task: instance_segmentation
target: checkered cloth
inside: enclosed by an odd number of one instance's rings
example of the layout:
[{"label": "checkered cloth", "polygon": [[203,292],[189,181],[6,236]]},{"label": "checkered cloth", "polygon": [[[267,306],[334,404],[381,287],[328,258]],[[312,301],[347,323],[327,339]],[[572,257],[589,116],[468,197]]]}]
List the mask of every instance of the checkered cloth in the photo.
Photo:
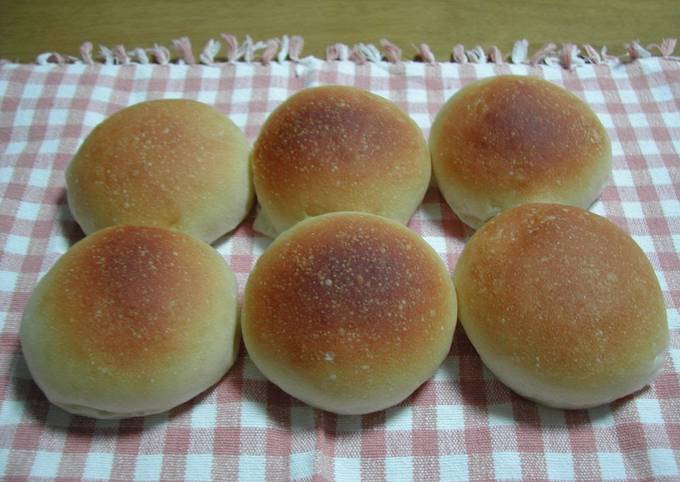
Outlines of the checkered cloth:
[{"label": "checkered cloth", "polygon": [[[232,480],[332,480],[387,479],[391,480],[592,479],[680,480],[680,218],[680,61],[648,58],[624,65],[585,65],[569,71],[553,66],[459,64],[316,62],[305,66],[285,61],[266,66],[244,63],[203,66],[173,65],[0,65],[0,436],[0,477],[5,479]],[[313,409],[283,393],[260,374],[244,352],[221,383],[170,413],[119,421],[99,421],[70,415],[48,403],[31,379],[20,350],[17,333],[24,306],[36,282],[81,235],[65,203],[64,170],[80,143],[99,122],[123,107],[148,99],[185,97],[207,102],[229,116],[253,141],[271,109],[300,88],[327,83],[353,84],[391,99],[407,111],[428,135],[431,122],[443,102],[463,85],[475,79],[502,73],[533,74],[562,85],[586,101],[600,117],[613,142],[613,176],[593,211],[604,215],[630,233],[651,260],[663,289],[671,332],[671,348],[662,373],[654,384],[631,397],[588,411],[564,411],[545,408],[516,396],[484,368],[462,329],[458,328],[450,354],[433,378],[397,407],[364,416],[338,416]],[[453,268],[462,249],[465,230],[433,187],[410,224]],[[234,234],[215,245],[237,274],[240,291],[267,241],[253,233],[251,216]]]}]

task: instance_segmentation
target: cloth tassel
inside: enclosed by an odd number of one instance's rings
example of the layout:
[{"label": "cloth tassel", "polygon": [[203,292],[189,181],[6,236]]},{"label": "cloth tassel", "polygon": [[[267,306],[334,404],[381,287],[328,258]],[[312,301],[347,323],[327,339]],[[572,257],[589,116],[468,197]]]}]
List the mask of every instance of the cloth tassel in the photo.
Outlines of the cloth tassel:
[{"label": "cloth tassel", "polygon": [[560,58],[561,65],[567,70],[573,70],[574,66],[579,66],[585,64],[584,60],[579,56],[580,52],[578,48],[575,44],[571,43],[565,43],[562,47]]},{"label": "cloth tassel", "polygon": [[511,55],[511,63],[516,64],[522,64],[526,62],[528,54],[528,46],[529,44],[527,39],[517,40],[514,44]]},{"label": "cloth tassel", "polygon": [[536,66],[541,62],[549,55],[555,52],[557,48],[554,43],[548,43],[542,47],[530,58],[529,63],[532,66]]},{"label": "cloth tassel", "polygon": [[491,61],[492,62],[496,64],[503,64],[504,62],[504,58],[502,53],[498,47],[494,45],[490,48],[488,52],[488,56]]},{"label": "cloth tassel", "polygon": [[82,60],[85,64],[92,65],[95,63],[92,56],[93,44],[90,42],[84,42],[80,48],[80,52]]},{"label": "cloth tassel", "polygon": [[213,39],[209,39],[204,47],[202,52],[199,57],[201,63],[207,65],[212,65],[214,62],[216,56],[219,52],[221,48],[221,44],[217,41]]},{"label": "cloth tassel", "polygon": [[180,55],[180,59],[187,63],[189,65],[195,65],[196,63],[192,50],[191,43],[188,37],[181,37],[181,38],[173,40],[173,46]]},{"label": "cloth tassel", "polygon": [[115,58],[113,54],[113,51],[107,47],[103,45],[100,45],[99,48],[100,52],[100,56],[104,59],[104,64],[107,65],[113,65],[115,62]]},{"label": "cloth tassel", "polygon": [[453,47],[452,54],[452,61],[459,63],[464,64],[468,63],[468,59],[466,55],[464,46],[462,44],[458,44]]},{"label": "cloth tassel", "polygon": [[634,60],[642,58],[647,58],[652,56],[651,52],[647,51],[638,41],[634,41],[626,45],[626,49],[628,53],[630,60]]},{"label": "cloth tassel", "polygon": [[170,52],[166,47],[155,44],[153,45],[155,46],[147,50],[155,59],[157,63],[161,65],[165,65],[169,63],[170,59]]},{"label": "cloth tassel", "polygon": [[366,63],[367,59],[363,52],[359,47],[359,44],[355,44],[352,49],[350,53],[349,59],[358,64],[362,64]]},{"label": "cloth tassel", "polygon": [[279,39],[269,39],[266,43],[264,50],[262,53],[260,58],[263,65],[268,65],[277,55],[280,45]]},{"label": "cloth tassel", "polygon": [[416,51],[416,59],[429,64],[435,64],[436,62],[435,57],[430,48],[428,44],[422,43],[417,46],[413,45]]},{"label": "cloth tassel", "polygon": [[341,43],[337,43],[331,45],[327,47],[326,52],[326,61],[347,61],[349,58],[349,49],[347,45]]},{"label": "cloth tassel", "polygon": [[487,57],[482,47],[478,45],[473,49],[465,52],[468,59],[470,63],[483,64],[487,63]]},{"label": "cloth tassel", "polygon": [[131,60],[123,45],[120,44],[115,46],[112,52],[113,54],[115,63],[122,65],[126,65],[130,64]]},{"label": "cloth tassel", "polygon": [[597,51],[594,47],[589,44],[584,44],[583,46],[585,53],[585,57],[590,63],[595,64],[600,64],[603,60],[601,55]]},{"label": "cloth tassel", "polygon": [[60,54],[56,52],[49,52],[47,53],[39,54],[36,59],[36,63],[39,65],[46,65],[51,63],[55,63],[59,65],[64,65],[66,62],[64,57]]},{"label": "cloth tassel", "polygon": [[382,56],[380,52],[376,46],[372,44],[368,44],[358,43],[359,49],[365,57],[367,61],[374,63],[378,63],[382,61]]},{"label": "cloth tassel", "polygon": [[386,58],[388,62],[395,63],[401,63],[402,50],[396,45],[388,40],[384,38],[380,40],[380,44],[383,49]]},{"label": "cloth tassel", "polygon": [[136,58],[138,63],[143,65],[150,64],[149,59],[145,49],[141,48],[136,48],[130,52],[129,55],[134,58]]},{"label": "cloth tassel", "polygon": [[304,46],[304,39],[300,36],[296,35],[291,37],[289,43],[289,51],[288,56],[291,61],[298,62],[300,61],[300,57]]}]

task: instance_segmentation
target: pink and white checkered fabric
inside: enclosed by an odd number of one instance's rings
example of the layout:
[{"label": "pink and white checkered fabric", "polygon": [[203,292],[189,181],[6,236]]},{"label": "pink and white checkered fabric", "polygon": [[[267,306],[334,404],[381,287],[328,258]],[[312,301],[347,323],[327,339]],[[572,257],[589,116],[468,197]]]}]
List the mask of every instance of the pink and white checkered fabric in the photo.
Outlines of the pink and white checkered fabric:
[{"label": "pink and white checkered fabric", "polygon": [[[235,480],[296,479],[313,480],[482,480],[505,479],[568,480],[603,479],[680,480],[680,153],[680,62],[649,57],[626,65],[584,65],[572,71],[550,66],[395,63],[314,62],[304,66],[286,62],[265,66],[243,63],[202,66],[172,65],[0,65],[0,479]],[[501,73],[536,75],[562,85],[585,100],[599,116],[613,141],[614,173],[594,211],[606,216],[630,233],[650,258],[663,289],[671,331],[671,350],[660,378],[635,396],[589,411],[559,411],[545,408],[517,397],[484,368],[462,329],[458,329],[450,354],[433,378],[398,407],[365,416],[338,416],[309,408],[266,381],[244,353],[219,385],[169,413],[121,421],[100,421],[72,416],[49,404],[31,379],[21,354],[17,334],[23,308],[35,283],[81,234],[65,203],[63,170],[89,131],[114,111],[147,99],[184,97],[212,104],[230,117],[253,141],[270,111],[295,91],[318,84],[339,83],[361,87],[388,98],[403,107],[428,135],[431,122],[443,102],[468,81]],[[433,187],[410,224],[453,268],[462,249],[466,231]],[[237,274],[241,291],[253,264],[268,242],[251,231],[252,216],[234,233],[215,244]]]}]

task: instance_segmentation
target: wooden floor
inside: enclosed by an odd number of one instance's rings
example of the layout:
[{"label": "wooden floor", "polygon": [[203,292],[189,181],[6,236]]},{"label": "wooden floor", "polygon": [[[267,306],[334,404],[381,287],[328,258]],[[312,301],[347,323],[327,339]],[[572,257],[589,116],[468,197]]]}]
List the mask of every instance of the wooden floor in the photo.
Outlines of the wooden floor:
[{"label": "wooden floor", "polygon": [[484,48],[496,43],[505,53],[516,39],[528,38],[534,49],[547,41],[588,43],[598,46],[605,44],[615,53],[623,53],[623,44],[638,38],[644,44],[660,41],[664,37],[677,37],[680,33],[680,2],[676,0],[624,0],[466,1],[302,1],[130,0],[85,1],[81,0],[0,0],[0,58],[32,63],[38,53],[49,51],[77,54],[81,43],[86,40],[109,46],[121,43],[128,47],[151,46],[154,42],[169,45],[173,38],[189,35],[197,52],[210,37],[217,38],[221,32],[232,33],[241,38],[247,34],[258,40],[289,34],[303,35],[305,39],[304,54],[322,55],[327,45],[336,42],[376,42],[385,37],[401,46],[407,57],[413,56],[412,43],[428,42],[438,59],[448,58],[454,43],[463,43],[469,49],[480,43]]}]

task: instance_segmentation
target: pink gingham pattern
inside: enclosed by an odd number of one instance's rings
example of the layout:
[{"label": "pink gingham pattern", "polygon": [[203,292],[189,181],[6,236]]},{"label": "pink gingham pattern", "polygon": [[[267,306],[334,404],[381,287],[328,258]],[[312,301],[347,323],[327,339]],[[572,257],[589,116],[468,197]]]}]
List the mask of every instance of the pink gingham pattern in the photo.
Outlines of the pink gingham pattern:
[{"label": "pink gingham pattern", "polygon": [[[680,480],[680,188],[680,61],[649,58],[622,65],[585,65],[569,71],[553,66],[396,63],[313,62],[303,65],[287,62],[263,65],[242,63],[201,66],[175,65],[0,65],[0,478],[7,480],[43,479],[190,480],[496,480],[519,479],[548,480]],[[408,112],[427,135],[434,116],[445,100],[463,85],[475,79],[502,73],[537,75],[564,86],[586,101],[600,117],[612,140],[614,162],[612,178],[593,210],[606,216],[631,234],[649,257],[662,285],[671,331],[671,347],[663,371],[654,384],[633,396],[592,410],[564,411],[545,408],[516,396],[484,368],[462,329],[458,328],[450,354],[432,379],[398,407],[365,416],[338,416],[309,408],[266,381],[243,352],[227,376],[215,387],[166,414],[120,421],[102,421],[72,416],[49,404],[31,379],[21,354],[17,333],[23,309],[34,284],[82,234],[65,206],[64,169],[88,132],[109,115],[126,106],[148,99],[188,97],[211,104],[231,118],[252,141],[271,110],[299,88],[334,82],[358,86],[393,100]],[[433,187],[409,225],[424,237],[453,269],[468,233]],[[241,293],[251,267],[269,242],[252,231],[252,215],[233,233],[214,244],[236,272]]]}]

